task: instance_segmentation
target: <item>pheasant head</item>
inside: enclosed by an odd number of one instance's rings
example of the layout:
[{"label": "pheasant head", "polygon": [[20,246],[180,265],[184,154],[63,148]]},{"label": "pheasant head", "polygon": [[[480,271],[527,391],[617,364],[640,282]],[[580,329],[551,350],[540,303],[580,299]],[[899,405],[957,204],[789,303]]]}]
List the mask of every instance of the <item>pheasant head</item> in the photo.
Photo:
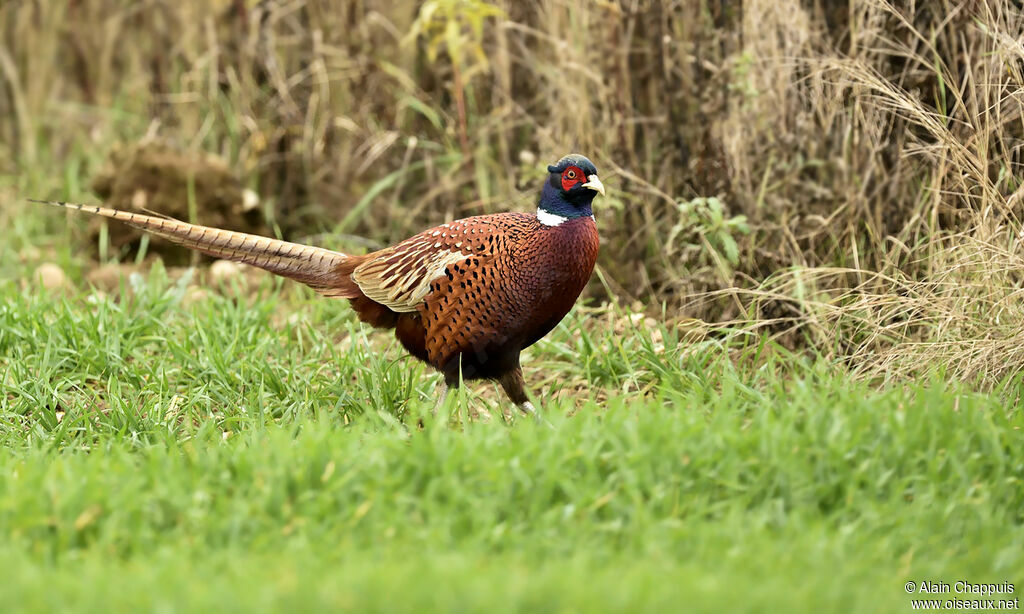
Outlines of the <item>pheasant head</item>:
[{"label": "pheasant head", "polygon": [[545,182],[538,207],[538,219],[545,225],[556,226],[570,219],[592,216],[592,201],[598,193],[604,195],[604,187],[598,177],[596,168],[590,160],[580,154],[569,154],[548,167],[549,179]]}]

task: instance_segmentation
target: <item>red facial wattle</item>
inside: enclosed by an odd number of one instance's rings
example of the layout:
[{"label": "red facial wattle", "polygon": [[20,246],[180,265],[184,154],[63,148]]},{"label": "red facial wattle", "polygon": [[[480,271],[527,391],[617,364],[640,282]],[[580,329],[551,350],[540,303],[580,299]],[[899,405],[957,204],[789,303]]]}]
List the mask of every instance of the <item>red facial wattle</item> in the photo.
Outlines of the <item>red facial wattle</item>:
[{"label": "red facial wattle", "polygon": [[567,191],[583,181],[586,181],[586,177],[582,170],[575,166],[570,166],[562,172],[561,179],[561,184],[563,191]]}]

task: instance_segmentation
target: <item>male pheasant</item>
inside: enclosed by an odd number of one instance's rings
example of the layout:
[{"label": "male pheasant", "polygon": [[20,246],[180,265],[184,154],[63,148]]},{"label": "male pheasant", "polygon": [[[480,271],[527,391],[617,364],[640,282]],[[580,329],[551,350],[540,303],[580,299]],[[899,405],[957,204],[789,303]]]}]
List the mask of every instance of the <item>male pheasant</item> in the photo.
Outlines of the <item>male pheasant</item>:
[{"label": "male pheasant", "polygon": [[249,264],[304,283],[326,297],[348,298],[361,320],[377,328],[395,328],[397,340],[414,356],[442,372],[444,379],[439,404],[460,379],[490,379],[498,381],[512,402],[528,415],[536,412],[525,391],[519,353],[549,332],[569,311],[591,277],[600,243],[591,206],[596,194],[605,192],[594,165],[585,156],[570,154],[548,167],[549,177],[542,189],[536,214],[510,212],[464,218],[424,231],[391,247],[363,255],[351,255],[305,245],[113,209],[60,202],[41,201],[118,220],[181,245],[217,257]]}]

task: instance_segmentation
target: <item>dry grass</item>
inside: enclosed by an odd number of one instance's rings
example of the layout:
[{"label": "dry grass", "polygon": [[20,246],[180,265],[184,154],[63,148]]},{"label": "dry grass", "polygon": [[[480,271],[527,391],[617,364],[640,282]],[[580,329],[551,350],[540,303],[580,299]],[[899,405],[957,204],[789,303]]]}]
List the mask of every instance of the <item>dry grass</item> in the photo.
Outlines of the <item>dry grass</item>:
[{"label": "dry grass", "polygon": [[[123,3],[115,0],[35,2],[12,0],[0,5],[0,173],[47,174],[86,185],[116,142],[159,139],[222,156],[247,186],[262,195],[266,216],[290,235],[325,229],[387,241],[452,217],[506,209],[530,209],[542,165],[569,149],[583,151],[594,159],[614,190],[598,215],[604,242],[600,279],[590,293],[667,304],[682,315],[742,325],[849,362],[863,374],[904,377],[938,365],[952,375],[990,384],[1021,371],[1021,275],[1021,147],[1024,143],[1024,20],[1017,2],[1004,1],[772,0],[676,2],[502,1],[446,0],[415,2],[239,0]],[[697,197],[716,197],[725,207],[717,214]]]},{"label": "dry grass", "polygon": [[805,260],[805,265],[777,272],[753,294],[752,315],[755,319],[785,305],[784,320],[803,333],[802,338],[827,354],[849,361],[857,370],[872,377],[904,378],[938,367],[951,376],[993,385],[1019,373],[1024,366],[1019,344],[1024,313],[1021,290],[1022,225],[1019,181],[1024,130],[1022,107],[1024,22],[1019,10],[997,2],[936,3],[911,15],[881,0],[864,3],[850,18],[860,23],[851,29],[850,52],[809,64],[806,80],[821,91],[813,100],[820,113],[832,99],[833,115],[849,123],[839,156],[827,162],[838,170],[849,163],[853,180],[846,193],[829,195],[839,207],[820,220],[827,232],[789,233],[793,242],[824,240],[832,246],[825,260]]}]

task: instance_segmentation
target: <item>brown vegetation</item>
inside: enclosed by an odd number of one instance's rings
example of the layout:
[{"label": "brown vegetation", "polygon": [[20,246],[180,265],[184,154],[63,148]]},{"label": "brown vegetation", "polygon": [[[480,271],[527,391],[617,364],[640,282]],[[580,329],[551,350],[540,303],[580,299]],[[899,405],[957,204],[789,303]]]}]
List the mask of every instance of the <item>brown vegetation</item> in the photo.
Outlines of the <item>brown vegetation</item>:
[{"label": "brown vegetation", "polygon": [[955,375],[993,382],[1024,367],[1020,175],[1024,125],[1024,15],[1012,0],[789,0],[597,1],[427,0],[420,2],[238,0],[159,2],[9,0],[0,5],[0,168],[23,169],[42,165],[57,177],[69,157],[91,153],[76,171],[90,178],[115,142],[160,139],[222,157],[245,186],[259,193],[271,222],[293,237],[323,229],[388,241],[454,217],[508,209],[530,209],[544,164],[572,149],[592,157],[612,190],[597,214],[604,244],[593,294],[637,298],[707,320],[772,332],[787,343],[809,345],[873,375],[909,374],[924,364],[940,364]]}]

